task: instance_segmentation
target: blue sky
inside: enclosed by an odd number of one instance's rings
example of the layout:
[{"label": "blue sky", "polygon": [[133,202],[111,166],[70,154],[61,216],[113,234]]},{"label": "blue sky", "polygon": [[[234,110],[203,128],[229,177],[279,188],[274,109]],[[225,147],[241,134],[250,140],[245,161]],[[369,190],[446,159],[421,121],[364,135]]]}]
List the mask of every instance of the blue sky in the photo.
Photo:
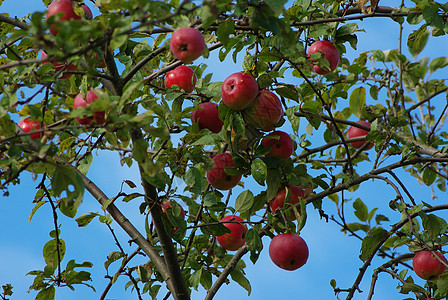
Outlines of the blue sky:
[{"label": "blue sky", "polygon": [[[291,272],[279,269],[271,261],[268,255],[269,238],[264,238],[264,249],[257,264],[253,265],[248,258],[244,259],[247,265],[246,272],[252,286],[252,293],[249,298],[244,290],[236,282],[223,286],[215,299],[222,300],[232,297],[238,299],[334,299],[333,290],[329,283],[331,279],[335,278],[340,288],[347,288],[351,286],[362,263],[359,259],[360,242],[354,238],[342,235],[338,226],[319,219],[318,213],[309,206],[307,223],[301,234],[307,243],[310,250],[310,256],[307,264],[298,270]],[[43,268],[45,264],[41,253],[43,245],[50,239],[48,234],[53,228],[50,206],[43,206],[34,217],[31,223],[26,222],[32,207],[36,183],[28,174],[23,174],[20,186],[10,187],[10,197],[0,199],[0,218],[2,222],[0,245],[0,285],[11,283],[14,287],[13,299],[34,299],[36,292],[26,293],[34,277],[24,275],[29,271]],[[62,225],[62,236],[68,249],[63,265],[72,258],[79,262],[86,260],[94,263],[93,284],[97,289],[96,294],[86,287],[79,286],[75,294],[65,287],[56,291],[56,299],[98,299],[107,283],[103,264],[108,254],[117,249],[107,228],[95,221],[80,230],[73,219],[67,218],[61,214],[58,219]],[[110,198],[119,191],[122,181],[126,179],[139,184],[138,169],[120,166],[117,154],[109,152],[99,152],[94,161],[88,175]],[[375,49],[383,50],[396,48],[398,37],[398,25],[387,19],[367,19],[357,24],[367,32],[358,32],[358,50],[354,51],[349,46],[346,57],[352,61],[357,52]],[[367,182],[354,193],[345,193],[345,197],[362,198],[369,208],[379,207],[378,214],[391,215],[387,203],[396,197],[393,189],[381,182]],[[209,67],[206,72],[213,73],[213,80],[222,81],[230,74],[241,70],[242,61],[221,63],[216,58],[216,53],[212,52],[210,58],[204,61]],[[0,11],[21,17],[27,13],[45,9],[42,4],[35,0],[23,0],[18,6],[16,0],[5,0],[0,7]],[[383,273],[378,281],[374,298],[383,300],[407,298],[398,294],[395,288],[397,284]],[[431,39],[422,55],[432,57],[446,55],[438,49],[447,49],[448,40],[444,37]],[[139,228],[143,228],[144,221],[138,210],[138,202],[119,206],[126,216]],[[136,299],[135,294],[123,290],[126,280],[122,279],[110,290],[108,299]],[[408,187],[416,199],[432,203],[429,188],[415,184]],[[98,203],[86,192],[84,200],[78,214],[101,211]],[[363,294],[359,294],[353,299],[365,299],[369,290],[372,267],[364,277],[361,287]],[[118,226],[114,226],[115,231],[123,246],[127,245],[128,237]],[[328,215],[335,214],[333,203],[325,198],[323,207]],[[263,188],[248,179],[246,186],[256,194]],[[193,294],[192,299],[202,299],[205,292],[201,289]],[[379,259],[375,259],[372,266],[377,266],[383,262]],[[387,5],[397,5],[401,1],[387,1]],[[369,150],[369,155],[372,159],[375,151]],[[411,31],[406,24],[406,37]],[[239,188],[233,193],[236,195],[243,190]],[[285,78],[294,84],[295,78]],[[366,171],[372,166],[364,164]],[[145,263],[144,258],[135,261]],[[300,130],[304,131],[305,127],[301,124]],[[446,194],[440,198],[446,200]],[[340,298],[345,298],[345,294],[341,294]],[[93,9],[94,15],[99,13]],[[160,299],[165,295],[161,292]]]}]

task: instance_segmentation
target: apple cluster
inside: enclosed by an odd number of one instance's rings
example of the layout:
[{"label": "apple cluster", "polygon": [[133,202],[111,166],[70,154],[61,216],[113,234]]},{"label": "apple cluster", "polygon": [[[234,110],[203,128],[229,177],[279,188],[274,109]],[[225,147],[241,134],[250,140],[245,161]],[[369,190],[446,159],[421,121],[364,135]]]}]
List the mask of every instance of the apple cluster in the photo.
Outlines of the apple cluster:
[{"label": "apple cluster", "polygon": [[[240,113],[247,125],[260,132],[270,132],[261,139],[260,146],[265,152],[265,156],[288,160],[294,152],[294,143],[289,134],[280,130],[276,130],[284,114],[282,103],[275,93],[267,89],[260,89],[255,78],[247,72],[237,72],[227,77],[222,84],[221,91],[222,103],[231,110]],[[272,239],[269,249],[270,258],[278,266],[286,270],[294,270],[304,265],[308,258],[308,249],[304,240],[298,234],[287,233],[277,235]],[[169,42],[171,52],[181,63],[189,64],[201,56],[206,48],[205,38],[200,31],[192,27],[183,27],[174,31]],[[210,185],[219,190],[230,190],[240,182],[242,175],[233,175],[226,171],[236,166],[231,154],[224,152],[213,156],[214,167],[206,172],[206,178]],[[276,196],[268,202],[268,206],[273,214],[280,214],[292,221],[296,220],[296,216],[290,207],[297,204],[311,192],[309,188],[289,185],[280,187]],[[330,41],[317,41],[310,46],[307,53],[316,73],[322,75],[328,74],[336,69],[339,61],[339,52]],[[202,102],[191,112],[191,122],[201,130],[207,129],[214,133],[221,133],[224,123],[219,117],[218,103]],[[234,214],[223,217],[220,222],[231,231],[216,238],[218,243],[224,248],[231,251],[237,250],[244,245],[247,228],[242,219]],[[79,5],[71,0],[55,0],[49,5],[46,19],[50,20],[53,16],[59,16],[58,21],[92,19],[92,13],[86,5]],[[177,92],[193,93],[197,79],[194,69],[181,64],[167,73],[164,80],[165,86]],[[52,63],[60,79],[66,79],[73,75],[70,71],[76,71],[77,67],[73,64],[63,63],[49,59],[46,51],[41,51],[42,64]],[[91,104],[101,95],[101,90],[89,90],[85,93],[79,93],[73,100],[73,110],[91,108]],[[91,111],[88,115],[77,116],[76,119],[80,125],[106,124],[105,111]],[[21,121],[19,125],[26,132],[40,128],[41,123],[27,119]],[[366,135],[365,130],[354,127],[347,131],[348,138]],[[161,208],[165,214],[171,207],[171,201],[164,201]],[[58,35],[58,25],[50,24],[50,32],[54,35]],[[365,141],[351,143],[356,148],[362,147]],[[42,133],[33,133],[30,138],[40,138]],[[184,210],[180,206],[182,219],[186,216]],[[175,227],[172,233],[176,233],[180,229]],[[326,59],[328,63],[321,64]]]},{"label": "apple cluster", "polygon": [[[221,96],[223,104],[233,111],[240,111],[247,125],[262,131],[273,131],[284,113],[281,101],[274,93],[268,90],[260,90],[257,82],[253,76],[245,72],[237,72],[227,77],[224,81],[221,88]],[[278,266],[286,270],[294,270],[304,265],[308,258],[308,249],[304,240],[297,234],[286,233],[278,235],[272,240],[269,251],[272,261]],[[202,46],[203,42],[199,31],[193,28],[180,28],[174,32],[170,42],[171,51],[176,58],[186,63],[190,63],[201,55],[204,47],[197,47],[198,43]],[[231,153],[218,153],[213,158],[214,167],[206,172],[206,178],[210,185],[219,190],[230,190],[240,182],[242,175],[230,175],[226,170],[236,166]],[[229,251],[236,251],[244,245],[247,228],[242,218],[232,214],[223,217],[220,221],[231,232],[215,237],[220,246]],[[270,133],[261,140],[261,147],[265,149],[266,155],[283,159],[289,159],[294,150],[294,143],[288,133],[278,130]],[[210,102],[202,102],[191,114],[191,122],[198,125],[199,130],[207,129],[214,133],[222,132],[223,122],[219,117],[218,104]],[[285,211],[286,216],[292,221],[296,219],[295,214],[288,208],[300,202],[300,198],[305,198],[305,192],[303,188],[296,186],[287,186],[279,189],[278,193],[270,203],[270,207],[273,213]],[[195,87],[196,77],[192,69],[182,65],[168,72],[165,78],[165,87],[170,88],[175,87],[176,91],[191,93]]]}]

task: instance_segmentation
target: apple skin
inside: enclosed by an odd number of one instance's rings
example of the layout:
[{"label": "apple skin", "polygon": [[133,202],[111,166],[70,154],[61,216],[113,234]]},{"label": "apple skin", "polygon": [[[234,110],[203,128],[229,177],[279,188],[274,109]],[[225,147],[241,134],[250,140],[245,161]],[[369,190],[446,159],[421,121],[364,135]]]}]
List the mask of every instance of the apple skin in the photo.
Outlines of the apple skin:
[{"label": "apple skin", "polygon": [[224,249],[232,251],[236,251],[245,244],[245,236],[247,229],[244,224],[236,223],[224,223],[226,222],[245,222],[240,217],[233,215],[229,215],[225,217],[219,221],[225,225],[231,232],[217,237],[216,238],[218,242]]},{"label": "apple skin", "polygon": [[[30,118],[25,118],[18,123],[18,125],[21,129],[27,133],[28,133],[34,130],[38,130],[42,127],[41,126],[40,122],[33,120],[28,119]],[[42,133],[40,132],[36,133],[34,133],[30,134],[30,138],[33,139],[38,139],[42,137]]]},{"label": "apple skin", "polygon": [[[62,70],[67,71],[75,71],[77,70],[77,66],[72,64],[66,64],[68,63],[62,64],[55,61],[44,60],[42,63],[42,64],[51,63],[54,65],[56,74]],[[63,72],[61,77],[58,78],[62,79],[66,79],[69,78],[74,74]],[[46,52],[42,50],[40,58],[43,59],[49,58]]]},{"label": "apple skin", "polygon": [[197,80],[197,78],[192,69],[186,66],[181,65],[170,71],[166,74],[165,79],[165,86],[170,89],[173,85],[177,85],[180,89],[186,91],[184,92],[191,93],[195,89],[195,85]]},{"label": "apple skin", "polygon": [[174,56],[178,59],[185,63],[190,63],[192,62],[201,56],[206,46],[204,37],[200,31],[194,28],[190,27],[184,27],[176,30],[172,35],[170,42],[170,49]]},{"label": "apple skin", "polygon": [[[75,109],[79,107],[84,107],[98,98],[98,96],[94,91],[90,90],[86,93],[86,99],[84,99],[82,93],[79,93],[75,98],[73,104],[73,109]],[[103,111],[94,112],[94,115],[91,117],[76,117],[76,120],[82,125],[89,125],[93,123],[95,121],[96,123],[101,125],[105,123],[105,112]]]},{"label": "apple skin", "polygon": [[[292,154],[294,149],[294,145],[293,141],[290,136],[286,133],[282,131],[274,131],[261,140],[261,144],[266,150],[271,149],[266,155],[267,156],[280,157],[278,158],[288,159]],[[277,136],[279,139],[271,138],[267,138],[268,137]]]},{"label": "apple skin", "polygon": [[247,123],[252,126],[263,131],[270,131],[275,128],[275,124],[279,122],[283,115],[284,114],[281,101],[279,99],[275,94],[268,90],[262,90],[258,95],[255,100],[248,108],[243,111],[243,116]]},{"label": "apple skin", "polygon": [[336,69],[339,62],[340,57],[339,53],[337,49],[331,42],[323,40],[324,41],[317,41],[312,44],[308,49],[307,54],[310,55],[320,52],[322,53],[322,57],[328,60],[330,66],[330,70],[324,69],[317,65],[313,65],[314,72],[321,75],[325,75],[332,72]]},{"label": "apple skin", "polygon": [[[415,273],[421,278],[427,280],[431,280],[436,279],[446,270],[446,266],[439,261],[434,255],[431,251],[424,250],[418,252],[413,259],[413,268]],[[437,251],[433,252],[443,261],[446,263],[448,262],[441,252]]]},{"label": "apple skin", "polygon": [[[167,209],[171,208],[171,202],[167,200],[167,201],[162,202],[162,212],[166,214],[167,213]],[[184,217],[185,219],[185,212],[181,205],[180,206],[177,202],[176,204],[179,206],[180,210],[180,213],[183,219]],[[175,227],[172,229],[172,233],[174,234],[177,233],[180,229],[179,227]]]},{"label": "apple skin", "polygon": [[247,73],[241,72],[237,72],[227,77],[224,81],[222,85],[221,92],[221,97],[225,105],[229,108],[235,110],[242,110],[246,108],[252,104],[257,96],[259,92],[259,88],[257,83],[253,76]]},{"label": "apple skin", "polygon": [[214,133],[218,133],[222,130],[223,122],[219,118],[218,104],[211,102],[205,102],[199,104],[199,108],[191,112],[191,119],[192,123],[196,121],[198,122],[199,128],[201,130],[206,128],[210,130],[210,131]]},{"label": "apple skin", "polygon": [[[46,16],[46,20],[55,15],[59,13],[64,14],[60,17],[59,21],[75,20],[79,20],[84,17],[77,14],[74,9],[74,4],[72,0],[54,0],[48,7]],[[83,9],[85,13],[85,19],[93,19],[93,15],[90,9],[87,5],[83,5]],[[57,26],[53,25],[50,27],[50,31],[53,35],[57,35],[58,31],[57,30]]]},{"label": "apple skin", "polygon": [[225,168],[232,167],[235,165],[231,154],[227,153],[220,153],[213,158],[214,164],[214,168],[206,172],[206,176],[209,183],[215,188],[221,190],[230,190],[238,184],[241,179],[242,175],[229,175],[225,172]]},{"label": "apple skin", "polygon": [[[369,131],[353,126],[352,126],[348,129],[347,134],[346,133],[347,138],[353,138],[366,135],[370,132]],[[367,141],[360,141],[356,142],[352,142],[350,143],[354,148],[358,149],[362,147],[366,142]],[[367,126],[370,128],[371,124],[365,121],[361,120],[356,122],[356,123]],[[367,150],[371,149],[374,145],[373,143],[369,142],[369,146],[365,149]]]},{"label": "apple skin", "polygon": [[309,251],[306,243],[299,235],[291,233],[286,233],[284,234],[280,234],[274,237],[271,242],[269,246],[269,253],[270,257],[274,264],[281,268],[285,270],[292,271],[297,269],[301,267],[306,263],[309,256]]},{"label": "apple skin", "polygon": [[[299,197],[305,198],[304,191],[300,187],[296,186],[288,186],[289,194],[287,200],[286,198],[287,192],[286,187],[281,188],[278,192],[276,196],[270,201],[270,206],[272,213],[275,213],[277,209],[282,209],[285,205],[285,200],[289,207],[296,204],[300,202]],[[287,210],[284,214],[292,221],[296,219],[294,212]]]}]

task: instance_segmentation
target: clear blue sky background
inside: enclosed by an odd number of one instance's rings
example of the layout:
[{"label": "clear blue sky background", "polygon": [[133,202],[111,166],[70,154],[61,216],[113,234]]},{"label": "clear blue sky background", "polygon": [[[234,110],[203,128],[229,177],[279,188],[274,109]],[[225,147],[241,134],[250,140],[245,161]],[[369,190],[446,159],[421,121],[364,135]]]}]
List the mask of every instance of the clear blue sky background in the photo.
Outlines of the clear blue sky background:
[{"label": "clear blue sky background", "polygon": [[[352,237],[344,236],[333,222],[327,223],[319,218],[318,212],[308,207],[308,221],[301,234],[306,241],[310,250],[310,256],[307,264],[300,269],[292,272],[281,270],[272,263],[268,255],[269,238],[263,238],[265,249],[256,265],[252,264],[248,258],[244,259],[248,266],[246,272],[252,286],[252,293],[249,298],[244,289],[234,282],[223,286],[215,298],[219,300],[230,299],[335,299],[332,288],[329,283],[331,279],[335,278],[340,288],[350,288],[362,263],[359,258],[360,242]],[[26,300],[35,298],[36,292],[26,293],[34,277],[24,275],[29,271],[43,268],[45,264],[41,253],[43,245],[50,239],[48,233],[54,229],[50,206],[46,205],[39,210],[30,224],[26,221],[33,207],[32,203],[37,183],[30,176],[24,174],[20,186],[10,187],[10,197],[0,199],[0,285],[10,283],[14,286],[12,299]],[[80,286],[73,292],[66,288],[57,289],[56,299],[72,300],[79,299],[98,299],[109,280],[104,279],[105,272],[103,264],[110,251],[117,251],[109,231],[104,225],[94,221],[85,228],[78,229],[75,221],[60,214],[59,221],[62,225],[62,237],[66,242],[68,250],[63,265],[72,258],[79,262],[86,260],[94,263],[93,284],[97,289],[96,294],[86,287]],[[109,197],[116,195],[123,180],[131,180],[139,185],[138,172],[136,168],[120,167],[117,153],[107,152],[99,152],[95,158],[88,175]],[[358,48],[356,52],[347,46],[348,52],[346,56],[351,62],[358,52],[376,49],[383,50],[397,48],[398,34],[398,24],[384,18],[376,18],[358,22],[359,26],[367,32],[358,32]],[[354,193],[345,193],[345,197],[355,199],[360,196],[370,209],[379,207],[378,213],[391,216],[387,203],[396,197],[393,189],[381,182],[367,182]],[[221,63],[216,57],[217,53],[212,52],[210,58],[203,62],[209,66],[206,73],[213,73],[213,80],[222,81],[230,74],[241,70],[241,61]],[[28,13],[45,9],[41,1],[25,0],[19,3],[15,0],[5,0],[0,7],[0,12],[5,12],[21,17]],[[388,300],[406,298],[395,290],[397,284],[383,273],[377,283],[374,299]],[[431,57],[444,56],[448,45],[446,37],[431,38],[425,50],[421,55]],[[138,210],[138,202],[118,206],[138,228],[143,228],[144,221]],[[108,294],[108,299],[136,299],[135,294],[124,290],[125,279],[120,279]],[[404,177],[414,182],[407,186],[416,199],[432,203],[429,188],[415,184],[414,178]],[[101,210],[97,202],[86,192],[79,214],[92,211],[97,213]],[[353,299],[366,299],[368,292],[373,268],[369,268],[360,287],[365,293],[359,294]],[[127,245],[128,237],[115,223],[113,226],[123,246]],[[327,214],[336,215],[333,203],[325,198],[323,207]],[[263,188],[249,180],[246,186],[256,194]],[[192,299],[202,299],[205,293],[202,288],[192,294]],[[397,6],[401,1],[385,1],[384,5]],[[405,23],[406,37],[413,29]],[[378,266],[385,261],[375,259],[372,266]],[[441,201],[446,202],[448,196],[439,193]],[[298,81],[294,78],[286,78],[292,84]],[[300,126],[300,131],[305,131],[305,121]],[[369,157],[374,158],[374,150],[369,150]],[[239,189],[234,192],[235,196],[243,190]],[[365,164],[365,171],[369,170],[370,165]],[[110,269],[114,271],[118,266],[112,265]],[[93,8],[94,15],[98,15],[98,10]],[[368,99],[369,105],[374,103],[373,99]],[[145,263],[145,258],[140,258],[141,263]],[[349,217],[349,221],[355,221],[354,217]],[[161,291],[159,299],[165,295]],[[341,294],[339,298],[345,298],[345,294]]]}]

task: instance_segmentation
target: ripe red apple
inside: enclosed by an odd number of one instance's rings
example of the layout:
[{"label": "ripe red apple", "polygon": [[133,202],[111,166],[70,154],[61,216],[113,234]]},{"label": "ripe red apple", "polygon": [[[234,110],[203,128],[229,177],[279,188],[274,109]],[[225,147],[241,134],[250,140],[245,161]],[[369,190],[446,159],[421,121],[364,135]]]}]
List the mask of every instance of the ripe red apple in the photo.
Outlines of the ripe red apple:
[{"label": "ripe red apple", "polygon": [[167,88],[171,88],[173,85],[177,85],[180,89],[186,91],[184,92],[190,93],[194,90],[197,79],[196,75],[195,75],[193,70],[187,66],[181,65],[170,71],[166,75],[165,80],[165,84]]},{"label": "ripe red apple", "polygon": [[[50,17],[60,13],[63,13],[59,20],[61,21],[74,20],[79,20],[83,18],[92,19],[93,15],[91,11],[87,5],[82,6],[84,12],[80,11],[74,7],[75,3],[71,0],[54,0],[48,7],[46,18],[47,21]],[[57,30],[57,26],[51,24],[50,31],[53,35],[57,35],[58,31]]]},{"label": "ripe red apple", "polygon": [[194,28],[190,27],[184,27],[176,30],[172,35],[170,42],[170,47],[171,51],[175,57],[185,63],[190,63],[196,59],[201,56],[206,46],[204,38],[201,32]]},{"label": "ripe red apple", "polygon": [[[39,130],[41,127],[41,126],[40,122],[33,120],[28,119],[30,118],[25,118],[18,123],[18,125],[21,129],[27,133],[31,132],[35,130]],[[36,132],[38,133],[34,133],[30,134],[30,138],[33,139],[38,139],[42,137],[42,133],[40,132]]]},{"label": "ripe red apple", "polygon": [[[77,66],[72,64],[66,63],[61,64],[61,63],[54,61],[45,60],[41,63],[43,64],[50,63],[50,62],[54,65],[55,69],[56,74],[57,73],[61,71],[75,71],[77,70]],[[61,77],[59,78],[62,79],[66,79],[72,76],[74,74],[63,72]],[[40,58],[43,59],[49,58],[46,52],[42,50]]]},{"label": "ripe red apple", "polygon": [[[243,219],[237,216],[233,215],[229,215],[225,217],[219,221],[225,225],[231,232],[229,233],[225,233],[224,235],[218,236],[216,238],[218,242],[224,249],[228,250],[233,251],[237,250],[245,244],[245,235],[247,231],[246,226],[242,223],[234,223],[237,222],[243,222]],[[225,223],[227,222],[235,222],[233,223]]]},{"label": "ripe red apple", "polygon": [[419,252],[414,256],[413,261],[413,267],[414,271],[417,275],[423,279],[427,280],[431,280],[436,279],[445,271],[446,267],[440,260],[441,260],[446,263],[448,262],[441,252],[435,250],[434,252],[440,259],[439,261],[431,251],[424,250]]},{"label": "ripe red apple", "polygon": [[266,156],[270,156],[279,157],[284,159],[288,159],[292,154],[294,149],[294,145],[293,141],[290,136],[286,133],[282,131],[274,131],[262,139],[261,144],[266,150],[270,149]]},{"label": "ripe red apple", "polygon": [[[284,187],[280,189],[275,197],[271,200],[270,205],[271,210],[274,214],[278,208],[279,209],[282,210],[283,207],[288,208],[300,202],[299,196],[301,199],[305,198],[303,189],[296,186],[287,186],[289,187]],[[285,215],[292,221],[296,219],[294,212],[290,210],[286,210]]]},{"label": "ripe red apple", "polygon": [[269,131],[274,129],[276,123],[278,123],[283,115],[283,111],[282,104],[278,97],[270,91],[266,90],[262,90],[258,95],[253,103],[243,111],[243,116],[247,123],[258,129],[265,131]]},{"label": "ripe red apple", "polygon": [[[353,138],[366,135],[370,132],[369,131],[353,126],[352,126],[348,129],[347,134],[347,138]],[[358,149],[362,147],[366,142],[367,141],[360,141],[356,142],[352,142],[350,143],[354,148]],[[364,125],[370,128],[371,124],[365,121],[362,120],[355,122],[362,125]],[[368,147],[365,149],[367,150],[371,149],[374,145],[374,144],[370,142]]]},{"label": "ripe red apple", "polygon": [[217,189],[222,190],[227,190],[231,189],[237,185],[241,179],[242,175],[229,175],[225,172],[225,168],[233,167],[235,165],[231,154],[227,153],[220,153],[213,158],[214,164],[214,168],[206,172],[206,176],[208,181],[211,185]]},{"label": "ripe red apple", "polygon": [[214,133],[218,133],[222,130],[223,122],[219,118],[218,104],[211,102],[205,102],[199,104],[199,108],[191,112],[191,119],[192,123],[196,121],[198,122],[199,128],[201,130],[206,128],[210,130],[210,131]]},{"label": "ripe red apple", "polygon": [[307,260],[309,255],[309,251],[307,245],[303,239],[299,235],[290,233],[286,233],[284,234],[280,234],[274,237],[271,242],[269,248],[269,254],[272,261],[279,267],[283,269],[291,271],[297,269],[301,267],[305,264]]},{"label": "ripe red apple", "polygon": [[[86,97],[84,100],[82,93],[79,93],[75,98],[73,104],[73,109],[75,109],[79,107],[84,107],[98,98],[98,96],[94,91],[90,90],[86,93]],[[100,125],[105,123],[105,112],[103,111],[94,112],[94,113],[92,117],[76,117],[76,120],[82,125],[88,125],[95,121],[96,123],[100,124]]]},{"label": "ripe red apple", "polygon": [[[162,212],[166,214],[167,213],[167,209],[171,208],[171,202],[167,200],[162,203]],[[185,218],[185,212],[181,205],[180,205],[177,203],[176,203],[180,209],[180,214],[182,218]],[[174,234],[177,233],[180,229],[179,227],[175,227],[172,229],[172,233]],[[169,215],[168,218],[169,220]]]},{"label": "ripe red apple", "polygon": [[313,43],[308,49],[307,54],[310,55],[321,52],[323,58],[328,60],[330,66],[330,70],[321,67],[317,65],[313,65],[313,69],[317,74],[324,75],[328,74],[332,72],[336,69],[339,62],[340,57],[339,53],[337,49],[331,42],[323,40],[324,41],[318,41]]},{"label": "ripe red apple", "polygon": [[224,81],[222,85],[221,92],[221,96],[223,101],[226,106],[234,110],[242,110],[246,108],[254,102],[259,92],[259,88],[257,83],[253,76],[247,73],[241,72],[237,72],[227,77]]}]

